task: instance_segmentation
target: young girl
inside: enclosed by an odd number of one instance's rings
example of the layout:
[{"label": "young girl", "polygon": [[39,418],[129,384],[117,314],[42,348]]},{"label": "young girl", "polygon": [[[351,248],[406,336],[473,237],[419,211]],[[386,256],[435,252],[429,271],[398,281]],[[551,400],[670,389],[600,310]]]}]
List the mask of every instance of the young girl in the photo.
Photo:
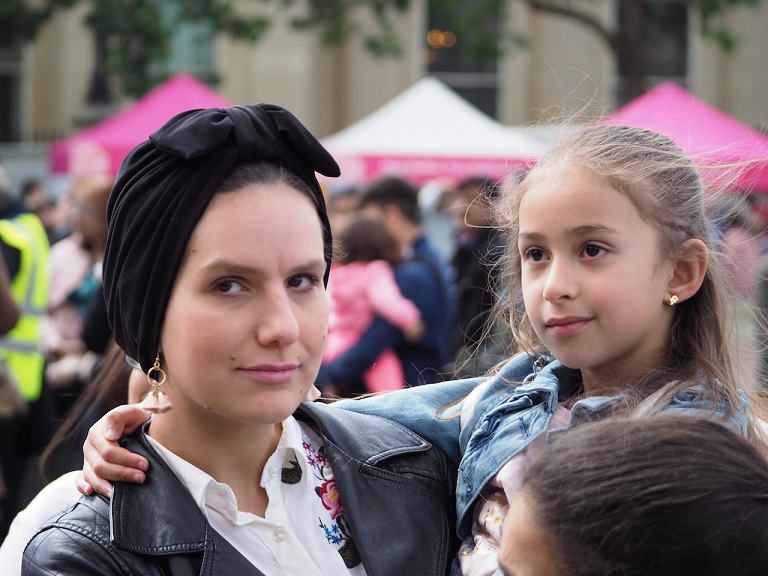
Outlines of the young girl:
[{"label": "young girl", "polygon": [[[332,252],[332,240],[323,194],[314,172],[337,177],[337,163],[293,115],[280,107],[265,104],[180,113],[131,152],[122,165],[107,208],[108,240],[104,258],[104,285],[107,311],[118,345],[141,365],[153,387],[147,404],[156,414],[123,444],[152,464],[145,485],[117,483],[109,500],[101,496],[86,497],[49,519],[25,548],[22,575],[183,575],[381,575],[414,573],[444,575],[452,547],[450,478],[444,457],[426,441],[391,421],[302,402],[314,383],[327,333],[328,305],[325,289]],[[404,536],[424,545],[405,549],[398,539]]]},{"label": "young girl", "polygon": [[[341,232],[337,246],[339,255],[333,266],[333,273],[329,279],[328,292],[330,304],[330,315],[328,337],[323,356],[323,362],[332,361],[353,345],[372,322],[374,315],[378,315],[400,329],[409,341],[417,341],[423,333],[424,327],[419,310],[414,303],[402,295],[395,280],[393,265],[400,261],[397,244],[380,222],[358,216],[351,219]],[[385,350],[364,375],[364,382],[369,393],[404,388],[403,370],[399,359],[393,350]],[[342,391],[336,390],[337,394],[342,395]]]},{"label": "young girl", "polygon": [[768,461],[746,440],[713,420],[678,415],[625,419],[610,419],[572,431],[547,447],[528,470],[505,523],[500,559],[505,576],[590,576],[599,575],[646,576],[761,576],[768,573]]},{"label": "young girl", "polygon": [[[505,190],[499,204],[499,223],[508,241],[510,311],[517,344],[524,352],[513,357],[492,376],[412,388],[358,401],[342,401],[337,406],[397,420],[441,447],[458,464],[457,497],[458,535],[464,542],[453,572],[471,575],[497,572],[500,531],[511,499],[516,493],[528,461],[543,447],[547,437],[611,415],[671,412],[704,415],[721,420],[759,446],[762,440],[757,427],[760,405],[740,385],[734,365],[727,315],[727,287],[721,259],[713,248],[702,182],[694,163],[668,138],[643,129],[617,126],[589,126],[566,136],[521,180]],[[135,425],[142,415],[120,408],[91,430],[85,456],[114,478],[133,478],[142,461],[130,455],[110,455],[117,468],[102,464],[94,452],[110,453],[126,420]],[[86,465],[86,478],[100,490],[109,489]]]}]

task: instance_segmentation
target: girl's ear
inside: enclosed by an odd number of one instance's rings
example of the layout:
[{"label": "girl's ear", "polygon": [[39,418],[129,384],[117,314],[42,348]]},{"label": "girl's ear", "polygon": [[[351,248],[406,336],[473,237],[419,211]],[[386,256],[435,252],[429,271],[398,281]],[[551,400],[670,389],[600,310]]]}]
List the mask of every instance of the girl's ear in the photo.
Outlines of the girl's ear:
[{"label": "girl's ear", "polygon": [[700,239],[689,239],[684,242],[678,250],[671,277],[667,287],[668,291],[667,300],[674,295],[682,302],[692,297],[701,287],[708,267],[709,253],[707,246]]}]

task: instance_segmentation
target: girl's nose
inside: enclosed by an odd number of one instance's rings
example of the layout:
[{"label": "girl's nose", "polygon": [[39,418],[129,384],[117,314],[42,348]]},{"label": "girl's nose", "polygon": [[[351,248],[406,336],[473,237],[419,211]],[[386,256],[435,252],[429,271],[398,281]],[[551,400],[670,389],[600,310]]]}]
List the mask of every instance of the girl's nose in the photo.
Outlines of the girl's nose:
[{"label": "girl's nose", "polygon": [[566,298],[573,298],[577,293],[578,284],[574,268],[568,265],[566,260],[561,259],[557,260],[553,260],[548,268],[543,290],[543,296],[546,301],[554,302]]}]

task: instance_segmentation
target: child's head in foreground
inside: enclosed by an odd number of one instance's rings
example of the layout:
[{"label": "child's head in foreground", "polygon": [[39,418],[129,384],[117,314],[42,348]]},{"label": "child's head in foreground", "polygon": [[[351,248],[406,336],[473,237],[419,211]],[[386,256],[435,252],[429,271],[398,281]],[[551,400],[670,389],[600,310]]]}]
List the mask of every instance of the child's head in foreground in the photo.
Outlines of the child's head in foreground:
[{"label": "child's head in foreground", "polygon": [[665,415],[632,419],[610,419],[584,426],[559,437],[530,467],[505,521],[499,560],[506,576],[703,576],[761,575],[768,573],[768,463],[749,442],[713,419]]}]

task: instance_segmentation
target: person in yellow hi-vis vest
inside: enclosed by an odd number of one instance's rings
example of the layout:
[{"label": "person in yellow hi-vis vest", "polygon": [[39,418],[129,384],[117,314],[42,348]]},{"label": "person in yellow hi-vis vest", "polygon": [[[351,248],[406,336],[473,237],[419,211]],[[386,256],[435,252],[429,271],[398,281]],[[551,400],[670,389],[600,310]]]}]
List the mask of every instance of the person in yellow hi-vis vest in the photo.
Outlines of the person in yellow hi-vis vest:
[{"label": "person in yellow hi-vis vest", "polygon": [[34,467],[37,455],[48,441],[55,428],[54,414],[44,378],[45,360],[41,350],[42,320],[48,301],[48,258],[50,246],[44,227],[36,215],[24,211],[13,193],[11,183],[5,170],[0,165],[0,249],[10,282],[10,292],[21,314],[14,326],[0,338],[0,366],[17,390],[15,402],[18,406],[9,405],[10,395],[4,394],[3,414],[0,418],[0,534],[4,534],[12,517],[28,501],[23,492],[28,486],[35,489],[40,481]]},{"label": "person in yellow hi-vis vest", "polygon": [[21,394],[27,402],[34,402],[39,398],[42,390],[45,359],[40,349],[41,327],[42,317],[47,307],[48,295],[48,277],[47,264],[49,245],[46,233],[38,217],[30,213],[19,213],[13,216],[0,219],[0,241],[12,250],[18,251],[18,268],[11,280],[11,291],[21,312],[21,316],[13,329],[0,338],[0,359],[6,363],[15,378]]}]

